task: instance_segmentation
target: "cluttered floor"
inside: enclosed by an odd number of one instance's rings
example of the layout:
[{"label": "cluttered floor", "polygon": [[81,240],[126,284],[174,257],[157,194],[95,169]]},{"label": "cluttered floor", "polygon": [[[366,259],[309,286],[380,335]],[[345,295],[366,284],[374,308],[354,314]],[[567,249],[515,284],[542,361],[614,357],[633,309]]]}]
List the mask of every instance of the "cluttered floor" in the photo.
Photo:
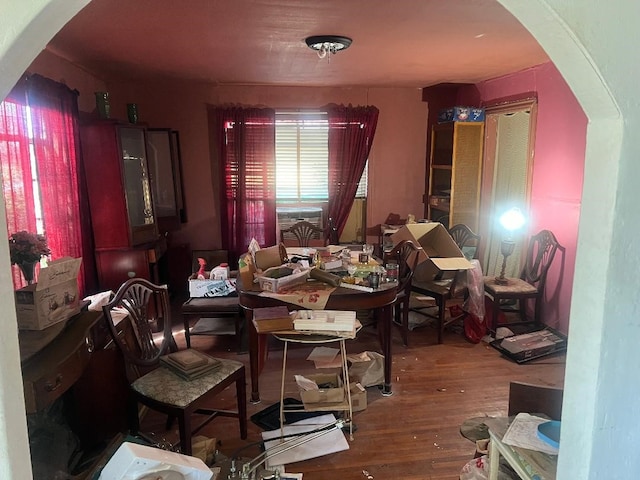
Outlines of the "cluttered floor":
[{"label": "cluttered floor", "polygon": [[[507,358],[484,342],[474,344],[467,341],[455,323],[446,328],[443,344],[437,344],[437,332],[433,324],[413,315],[408,348],[402,345],[398,329],[394,327],[392,340],[393,358],[393,395],[385,398],[376,386],[366,387],[366,408],[353,414],[354,429],[353,440],[346,434],[346,449],[286,465],[286,472],[301,473],[305,480],[334,478],[353,479],[458,479],[462,468],[473,458],[477,445],[460,434],[460,426],[470,418],[506,415],[507,409],[509,382],[516,381],[553,386],[562,386],[564,379],[565,356],[560,353],[521,364]],[[237,419],[218,418],[199,432],[202,448],[208,451],[210,463],[228,464],[228,458],[237,455],[248,459],[260,456],[263,427],[255,418],[262,418],[280,399],[283,347],[276,339],[270,339],[268,359],[260,379],[261,404],[248,403],[249,431],[246,441],[239,438]],[[227,329],[227,335],[191,335],[191,347],[217,357],[232,358],[245,363],[249,383],[249,356],[242,344]],[[287,367],[287,391],[295,395],[294,374],[313,373],[315,366],[307,357],[312,349],[307,344],[289,348]],[[347,341],[347,352],[353,354],[378,350],[378,335],[374,325],[368,325],[359,332],[356,339]],[[176,441],[177,431],[164,432],[165,419],[150,412],[143,419],[142,428],[169,442]],[[235,389],[229,389],[217,398],[220,408],[235,408]],[[185,344],[179,312],[174,318],[176,340],[182,348]]]}]

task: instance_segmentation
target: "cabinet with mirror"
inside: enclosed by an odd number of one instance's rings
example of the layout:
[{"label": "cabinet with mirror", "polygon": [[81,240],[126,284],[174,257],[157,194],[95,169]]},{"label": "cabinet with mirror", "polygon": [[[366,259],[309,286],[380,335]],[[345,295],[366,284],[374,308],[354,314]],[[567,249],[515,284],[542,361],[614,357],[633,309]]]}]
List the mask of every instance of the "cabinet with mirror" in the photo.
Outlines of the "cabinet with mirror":
[{"label": "cabinet with mirror", "polygon": [[83,161],[85,168],[100,288],[115,290],[130,277],[135,276],[158,282],[158,264],[166,249],[164,238],[159,235],[154,208],[148,161],[146,129],[140,125],[121,124],[113,120],[91,120],[83,122],[80,129]]}]

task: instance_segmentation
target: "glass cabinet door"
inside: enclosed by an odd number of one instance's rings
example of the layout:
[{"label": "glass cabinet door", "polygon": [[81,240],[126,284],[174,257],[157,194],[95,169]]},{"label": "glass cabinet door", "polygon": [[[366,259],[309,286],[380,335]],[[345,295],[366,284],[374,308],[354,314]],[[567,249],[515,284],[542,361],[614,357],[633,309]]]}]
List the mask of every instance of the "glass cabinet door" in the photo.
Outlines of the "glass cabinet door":
[{"label": "glass cabinet door", "polygon": [[148,226],[155,223],[146,154],[145,134],[143,129],[131,127],[120,127],[120,141],[123,164],[123,177],[129,221],[133,237],[137,228]]}]

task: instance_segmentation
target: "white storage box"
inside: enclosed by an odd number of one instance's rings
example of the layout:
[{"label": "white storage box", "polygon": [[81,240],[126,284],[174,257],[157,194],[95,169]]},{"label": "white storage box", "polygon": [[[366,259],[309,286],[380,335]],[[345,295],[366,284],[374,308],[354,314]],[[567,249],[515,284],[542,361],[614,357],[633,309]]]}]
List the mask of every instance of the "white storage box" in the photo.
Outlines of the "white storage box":
[{"label": "white storage box", "polygon": [[128,442],[124,442],[118,449],[104,467],[98,480],[132,480],[158,478],[162,479],[177,478],[188,480],[210,480],[214,473],[198,458],[143,445]]},{"label": "white storage box", "polygon": [[204,279],[198,280],[196,274],[194,274],[188,279],[190,297],[213,297],[226,296],[236,291],[235,283],[235,279],[219,280]]},{"label": "white storage box", "polygon": [[68,319],[80,311],[79,303],[77,278],[81,262],[80,258],[65,257],[49,263],[48,267],[41,269],[39,275],[37,283],[20,289],[15,292],[15,298],[18,328],[25,330],[42,330],[52,325]]}]

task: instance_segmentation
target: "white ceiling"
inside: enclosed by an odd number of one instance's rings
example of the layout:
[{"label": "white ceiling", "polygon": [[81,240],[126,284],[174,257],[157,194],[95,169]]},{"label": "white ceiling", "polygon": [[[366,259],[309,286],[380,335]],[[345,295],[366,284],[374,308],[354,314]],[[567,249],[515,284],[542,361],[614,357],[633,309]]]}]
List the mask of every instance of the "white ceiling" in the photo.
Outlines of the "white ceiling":
[{"label": "white ceiling", "polygon": [[[381,86],[423,87],[441,83],[472,83],[514,72],[548,61],[546,54],[524,27],[495,0],[136,0],[93,0],[54,37],[47,48],[54,53],[105,79],[179,78],[229,85]],[[321,59],[303,43],[307,36],[322,34],[342,35],[354,39],[351,47],[326,59]]]}]

